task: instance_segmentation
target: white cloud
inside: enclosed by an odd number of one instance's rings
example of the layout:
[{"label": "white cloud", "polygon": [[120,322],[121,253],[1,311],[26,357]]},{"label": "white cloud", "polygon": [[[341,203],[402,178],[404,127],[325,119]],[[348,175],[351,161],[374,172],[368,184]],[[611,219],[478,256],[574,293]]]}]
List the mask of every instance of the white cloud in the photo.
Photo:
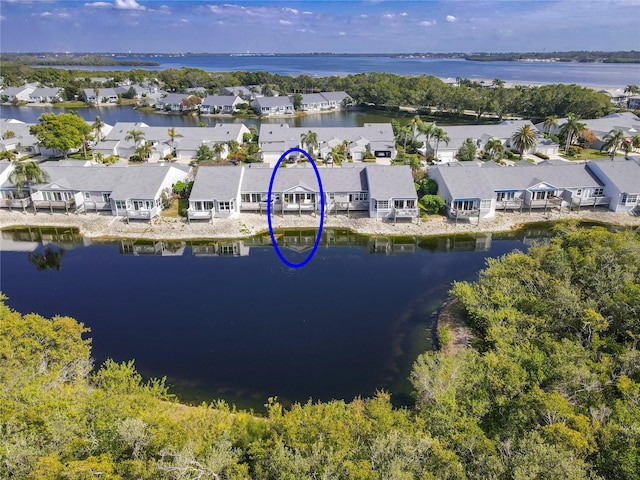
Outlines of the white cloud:
[{"label": "white cloud", "polygon": [[41,17],[46,17],[54,15],[52,13],[48,11],[45,11],[40,14]]},{"label": "white cloud", "polygon": [[105,8],[110,7],[113,5],[107,2],[97,1],[98,2],[86,3],[84,5],[85,7],[96,8]]},{"label": "white cloud", "polygon": [[302,14],[307,15],[311,15],[314,13],[310,11],[303,11]]},{"label": "white cloud", "polygon": [[449,23],[453,23],[457,21],[456,17],[451,15],[447,15],[446,17],[446,21]]},{"label": "white cloud", "polygon": [[0,21],[6,20],[4,19],[7,18],[1,15],[0,16]]},{"label": "white cloud", "polygon": [[366,18],[364,19],[368,18],[368,15],[366,14],[361,14],[360,17],[362,18]]},{"label": "white cloud", "polygon": [[409,16],[408,15],[408,13],[407,12],[403,12],[399,15],[403,17]]},{"label": "white cloud", "polygon": [[189,20],[187,19],[182,18],[180,21],[183,23],[189,23]]},{"label": "white cloud", "polygon": [[145,7],[139,4],[138,4],[136,0],[115,0],[115,2],[114,6],[116,9],[129,10],[145,10]]},{"label": "white cloud", "polygon": [[390,19],[394,18],[395,15],[390,13],[386,13],[388,14],[384,14],[383,17],[384,18]]},{"label": "white cloud", "polygon": [[339,34],[337,35],[343,36],[347,35],[345,34],[347,33],[342,31],[337,33]]},{"label": "white cloud", "polygon": [[287,13],[299,14],[297,13],[299,13],[297,9],[286,7],[285,7],[280,10]]},{"label": "white cloud", "polygon": [[418,24],[421,26],[428,27],[436,25],[437,22],[435,20],[431,21],[428,21],[424,20],[426,21],[422,21]]},{"label": "white cloud", "polygon": [[279,23],[282,25],[292,25],[292,22],[291,21],[283,20],[279,20]]}]

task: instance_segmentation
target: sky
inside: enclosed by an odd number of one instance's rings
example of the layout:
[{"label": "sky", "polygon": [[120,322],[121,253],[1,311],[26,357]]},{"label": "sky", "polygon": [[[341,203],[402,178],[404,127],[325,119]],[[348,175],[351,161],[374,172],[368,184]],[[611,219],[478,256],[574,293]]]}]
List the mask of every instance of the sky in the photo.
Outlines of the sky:
[{"label": "sky", "polygon": [[76,0],[0,0],[0,52],[49,52],[216,53],[297,53],[320,52],[348,53],[479,52],[520,52],[586,50],[640,50],[640,0],[487,0],[442,0],[389,1],[379,0],[347,1],[342,0],[308,1],[273,0],[269,1],[115,0],[88,1]]}]

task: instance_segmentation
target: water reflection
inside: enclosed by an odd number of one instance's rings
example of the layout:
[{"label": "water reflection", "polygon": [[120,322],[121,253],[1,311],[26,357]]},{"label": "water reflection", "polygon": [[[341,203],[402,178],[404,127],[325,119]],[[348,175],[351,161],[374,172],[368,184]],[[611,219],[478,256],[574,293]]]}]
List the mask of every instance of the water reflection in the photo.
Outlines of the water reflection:
[{"label": "water reflection", "polygon": [[[473,234],[466,234],[426,237],[407,237],[367,236],[356,234],[348,230],[324,229],[319,246],[326,248],[341,246],[360,246],[370,254],[383,255],[413,254],[418,250],[425,250],[433,253],[442,252],[485,252],[491,250],[492,240],[510,239],[520,241],[528,246],[548,242],[553,235],[549,225],[545,224],[513,232],[503,233],[480,232]],[[173,240],[122,239],[117,241],[119,254],[126,255],[180,256],[188,254],[198,257],[244,257],[249,255],[253,249],[263,249],[272,247],[271,237],[265,234],[238,240],[218,239],[191,241]],[[18,228],[2,230],[0,247],[1,251],[20,251],[31,252],[29,257],[35,266],[44,265],[46,258],[55,265],[54,256],[62,257],[65,250],[81,246],[90,246],[93,241],[80,235],[76,229],[64,228]],[[316,230],[287,230],[275,234],[278,247],[296,253],[307,253],[313,248],[316,238]],[[41,253],[36,251],[42,245],[45,251]]]}]

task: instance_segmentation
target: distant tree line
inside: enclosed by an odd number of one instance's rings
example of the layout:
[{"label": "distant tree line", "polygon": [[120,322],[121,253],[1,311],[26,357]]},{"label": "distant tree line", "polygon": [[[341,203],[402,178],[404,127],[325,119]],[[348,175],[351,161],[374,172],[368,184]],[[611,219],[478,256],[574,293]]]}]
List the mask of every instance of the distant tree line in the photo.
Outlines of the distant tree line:
[{"label": "distant tree line", "polygon": [[614,63],[640,63],[640,51],[617,51],[613,52],[591,51],[548,52],[508,53],[479,53],[471,55],[464,55],[465,60],[478,61],[511,61],[534,60],[556,60],[562,62],[591,62]]},{"label": "distant tree line", "polygon": [[[365,73],[341,76],[313,77],[309,75],[290,76],[259,72],[208,72],[193,68],[168,69],[160,71],[149,71],[137,69],[129,71],[90,72],[85,70],[64,70],[52,68],[34,68],[14,63],[3,63],[2,68],[5,85],[19,85],[26,81],[65,88],[65,99],[81,98],[83,88],[112,86],[126,79],[137,82],[155,78],[165,90],[172,92],[186,92],[189,88],[204,87],[209,93],[220,94],[224,86],[245,85],[260,85],[263,91],[289,94],[344,90],[353,98],[356,104],[384,107],[408,106],[417,109],[420,113],[443,112],[455,114],[471,111],[479,118],[485,114],[492,114],[501,119],[506,115],[537,119],[543,119],[550,115],[565,116],[571,112],[583,118],[596,118],[610,113],[614,108],[608,96],[578,85],[556,84],[533,87],[521,86],[506,89],[501,79],[495,79],[492,85],[486,86],[460,78],[457,85],[449,85],[434,76],[403,76],[387,73]],[[94,85],[90,77],[109,77],[109,83]]]}]

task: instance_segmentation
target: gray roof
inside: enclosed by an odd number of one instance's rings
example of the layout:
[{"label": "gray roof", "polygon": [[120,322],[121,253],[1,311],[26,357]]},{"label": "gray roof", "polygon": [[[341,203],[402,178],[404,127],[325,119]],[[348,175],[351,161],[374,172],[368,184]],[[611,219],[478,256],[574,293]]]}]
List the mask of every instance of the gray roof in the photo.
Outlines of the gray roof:
[{"label": "gray roof", "polygon": [[365,168],[368,180],[370,197],[379,200],[384,200],[394,198],[412,198],[417,200],[417,196],[411,171],[409,166],[391,166],[369,165]]},{"label": "gray roof", "polygon": [[337,91],[333,92],[321,92],[321,95],[328,101],[335,101],[339,103],[342,102],[343,99],[347,98],[351,98],[346,92],[342,91]]},{"label": "gray roof", "polygon": [[640,193],[640,164],[633,160],[597,160],[586,164],[588,169],[590,165],[595,164],[621,192],[631,194]]},{"label": "gray roof", "polygon": [[[99,166],[84,166],[80,164],[77,166],[71,166],[66,164],[58,165],[57,162],[45,162],[40,165],[41,169],[49,175],[49,182],[35,186],[37,190],[47,190],[53,185],[57,185],[65,189],[76,191],[97,191],[110,192],[116,187],[126,168]],[[4,186],[8,186],[6,182]]]},{"label": "gray roof", "polygon": [[[594,132],[598,138],[602,139],[603,135],[613,130],[622,130],[627,135],[636,135],[640,134],[640,117],[637,116],[630,112],[615,113],[596,119],[580,119],[579,121],[585,124],[586,128]],[[567,118],[562,118],[558,120],[558,126],[552,131],[558,131],[566,122]]]},{"label": "gray roof", "polygon": [[160,103],[167,104],[174,104],[178,105],[184,100],[194,96],[190,94],[170,93],[158,100]]},{"label": "gray roof", "polygon": [[264,107],[273,107],[290,106],[293,108],[292,98],[285,96],[269,97],[259,97],[252,101],[256,104],[261,108]]},{"label": "gray roof", "polygon": [[228,201],[236,197],[240,186],[240,181],[243,171],[243,167],[229,166],[214,167],[201,166],[198,169],[189,199],[192,200],[206,200],[217,199],[223,201]]},{"label": "gray roof", "polygon": [[[148,164],[121,169],[124,173],[117,185],[111,193],[111,197],[115,200],[140,199],[150,199],[154,198],[170,170],[176,168],[181,170],[185,170],[185,166],[179,165],[172,165],[161,163],[156,164]],[[186,166],[187,170],[190,167]]]},{"label": "gray roof", "polygon": [[231,105],[242,102],[242,100],[239,96],[235,95],[208,95],[202,100],[202,105],[211,105],[218,106]]},{"label": "gray roof", "polygon": [[53,88],[44,87],[42,88],[37,88],[29,95],[32,97],[51,97],[56,96],[60,93],[62,89],[57,87]]},{"label": "gray roof", "polygon": [[502,190],[515,190],[522,191],[541,183],[546,183],[558,188],[581,188],[598,187],[603,186],[592,173],[585,168],[584,164],[577,164],[566,162],[560,163],[543,163],[529,167],[518,166],[514,167],[488,168],[481,167],[476,163],[451,167],[447,165],[434,167],[442,178],[453,199],[473,198],[486,199],[493,198],[494,192]]},{"label": "gray roof", "polygon": [[301,136],[310,130],[317,133],[319,148],[323,148],[336,139],[339,143],[345,140],[355,143],[359,140],[365,140],[365,144],[382,141],[384,145],[393,147],[395,142],[391,123],[368,123],[360,127],[290,127],[286,124],[276,124],[264,123],[260,125],[259,138],[260,145],[263,151],[279,151],[283,152],[292,147],[300,144]]},{"label": "gray roof", "polygon": [[302,94],[302,104],[319,103],[327,103],[328,101],[322,94],[318,93],[314,93],[310,94]]}]

